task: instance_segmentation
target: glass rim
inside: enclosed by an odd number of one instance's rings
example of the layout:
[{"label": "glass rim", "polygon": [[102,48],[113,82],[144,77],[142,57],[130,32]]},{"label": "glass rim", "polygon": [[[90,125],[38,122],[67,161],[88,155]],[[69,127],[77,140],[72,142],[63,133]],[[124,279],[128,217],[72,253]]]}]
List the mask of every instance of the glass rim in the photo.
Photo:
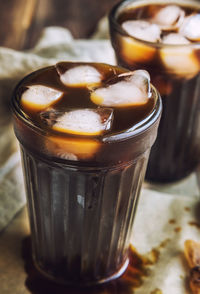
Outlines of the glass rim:
[{"label": "glass rim", "polygon": [[[130,35],[129,33],[124,30],[120,24],[116,20],[120,12],[123,12],[123,7],[124,8],[128,7],[130,4],[134,3],[138,3],[142,2],[143,6],[151,4],[177,4],[180,2],[182,6],[184,4],[190,6],[194,4],[198,5],[200,10],[200,2],[196,0],[159,0],[159,3],[158,2],[157,0],[148,0],[150,1],[144,0],[123,0],[121,1],[115,5],[113,7],[110,11],[108,16],[110,24],[110,27],[114,27],[118,32],[119,33],[124,36],[151,47],[160,48],[178,49],[179,48],[193,48],[197,47],[199,49],[200,45],[200,41],[192,42],[188,44],[169,44],[157,43],[144,40],[138,38]],[[118,10],[122,9],[121,11]],[[115,14],[119,13],[118,15]],[[140,5],[136,6],[137,7]]]},{"label": "glass rim", "polygon": [[[108,143],[114,141],[123,141],[130,138],[138,136],[148,130],[152,126],[156,123],[160,116],[162,111],[162,101],[159,93],[157,89],[151,84],[151,89],[153,93],[156,97],[156,102],[152,110],[145,119],[139,122],[131,128],[126,130],[109,135],[98,136],[84,135],[74,135],[62,133],[62,138],[67,138],[90,139],[98,140],[104,143]],[[11,99],[11,109],[14,115],[29,127],[39,134],[43,136],[47,136],[47,132],[39,126],[33,123],[20,107],[19,102],[17,98],[17,92],[20,87],[27,78],[35,74],[52,67],[53,66],[47,66],[49,67],[44,67],[37,70],[27,75],[21,80],[19,82],[16,86],[13,92]],[[57,132],[59,133],[54,133],[54,136],[60,136],[61,133]],[[81,62],[84,64],[89,64],[93,62]],[[124,70],[128,72],[127,69]]]}]

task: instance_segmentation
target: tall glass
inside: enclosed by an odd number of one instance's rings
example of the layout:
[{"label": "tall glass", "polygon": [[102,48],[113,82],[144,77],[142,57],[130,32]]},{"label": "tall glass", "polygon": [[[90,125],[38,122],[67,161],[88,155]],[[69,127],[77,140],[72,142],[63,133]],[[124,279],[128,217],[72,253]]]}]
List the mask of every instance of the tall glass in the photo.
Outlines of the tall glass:
[{"label": "tall glass", "polygon": [[128,0],[121,2],[112,9],[109,16],[111,41],[115,52],[118,64],[131,70],[141,68],[145,69],[150,72],[153,84],[157,87],[161,95],[163,104],[163,111],[156,141],[151,151],[147,171],[146,178],[156,182],[169,182],[178,180],[183,178],[195,170],[200,160],[200,85],[200,42],[194,42],[184,45],[169,45],[144,41],[130,36],[122,27],[119,21],[123,14],[127,13],[131,10],[138,9],[138,13],[132,18],[139,20],[144,17],[143,7],[149,5],[151,11],[154,11],[155,5],[162,4],[164,5],[169,4],[193,8],[200,13],[200,5],[199,1],[176,0],[172,1],[158,0],[160,1]]},{"label": "tall glass", "polygon": [[[95,159],[84,162],[80,160],[76,161],[61,158],[50,152],[55,146],[43,129],[38,127],[26,117],[20,106],[18,88],[24,84],[25,78],[16,89],[12,101],[15,133],[20,143],[25,182],[32,240],[33,259],[38,270],[49,278],[61,283],[68,283],[85,285],[105,282],[122,274],[128,265],[128,252],[132,227],[138,199],[145,172],[150,149],[155,140],[161,112],[161,100],[155,88],[152,85],[152,90],[157,100],[151,115],[145,118],[142,124],[129,133],[125,132],[108,137],[104,142],[100,142],[103,156],[96,155]],[[68,139],[67,135],[60,140],[63,149]],[[48,147],[49,153],[45,151],[44,143]],[[90,139],[87,146],[92,149]],[[81,144],[86,144],[85,139]]]}]

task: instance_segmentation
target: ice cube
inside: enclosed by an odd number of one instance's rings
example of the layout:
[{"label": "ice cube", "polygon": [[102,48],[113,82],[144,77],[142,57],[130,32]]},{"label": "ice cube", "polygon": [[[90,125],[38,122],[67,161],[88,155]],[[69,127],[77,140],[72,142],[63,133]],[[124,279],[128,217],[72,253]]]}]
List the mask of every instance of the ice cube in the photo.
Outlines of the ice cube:
[{"label": "ice cube", "polygon": [[200,41],[200,14],[194,14],[185,18],[184,21],[181,26],[179,32],[183,35],[190,40],[195,41]]},{"label": "ice cube", "polygon": [[56,150],[56,156],[57,156],[62,159],[76,161],[78,160],[78,158],[75,154],[67,152],[65,151],[64,153],[63,149],[59,148]]},{"label": "ice cube", "polygon": [[162,43],[167,44],[181,45],[181,44],[185,45],[183,44],[189,44],[190,42],[190,41],[180,34],[178,33],[170,33],[166,35],[165,35],[162,40]]},{"label": "ice cube", "polygon": [[48,136],[50,137],[46,137],[45,145],[46,151],[49,155],[68,160],[87,160],[92,158],[98,151],[100,147],[100,143],[96,140],[89,139],[85,138],[69,138],[53,136]]},{"label": "ice cube", "polygon": [[56,120],[56,122],[52,127],[54,130],[67,133],[81,135],[99,135],[104,132],[110,129],[112,124],[113,116],[113,110],[108,108],[100,108],[98,109],[83,109],[71,110],[58,117]]},{"label": "ice cube", "polygon": [[32,85],[27,87],[27,90],[22,94],[21,99],[21,103],[23,107],[33,110],[37,111],[42,110],[48,107],[57,101],[62,97],[63,93],[63,92],[57,90],[46,86],[40,85]]},{"label": "ice cube", "polygon": [[91,92],[91,98],[92,102],[98,105],[110,107],[122,107],[138,105],[142,105],[146,103],[151,96],[150,87],[150,80],[149,76],[147,72],[142,70],[131,72],[124,74],[118,75],[118,80],[113,83],[109,84],[104,87],[98,88]]},{"label": "ice cube", "polygon": [[176,5],[169,5],[161,9],[156,13],[152,19],[152,22],[156,23],[162,30],[170,30],[178,28],[182,23],[184,19],[185,13],[183,9]]},{"label": "ice cube", "polygon": [[161,31],[158,25],[157,24],[153,24],[147,21],[143,20],[129,20],[122,23],[122,27],[129,35],[138,39],[150,42],[156,42],[160,40],[160,37]]},{"label": "ice cube", "polygon": [[150,45],[138,40],[134,39],[130,37],[126,37],[122,36],[119,40],[119,48],[120,46],[119,52],[122,56],[122,58],[125,62],[131,66],[135,63],[150,63],[151,61],[154,57],[156,53],[156,48]]},{"label": "ice cube", "polygon": [[97,85],[100,83],[101,83],[102,78],[101,74],[95,67],[87,65],[82,65],[74,67],[70,69],[69,69],[63,73],[59,70],[59,65],[56,66],[58,74],[59,72],[61,82],[67,86],[76,87],[84,86]]},{"label": "ice cube", "polygon": [[141,87],[145,90],[144,91],[148,93],[148,97],[150,94],[150,73],[149,75],[148,71],[144,70],[135,70],[135,71],[128,73],[128,77],[130,74],[130,80],[134,82],[138,87]]},{"label": "ice cube", "polygon": [[136,70],[132,72],[134,78],[134,76],[141,76],[145,78],[150,82],[150,75],[148,71],[144,70]]},{"label": "ice cube", "polygon": [[189,79],[194,77],[199,71],[199,63],[197,58],[195,54],[192,49],[187,46],[177,45],[171,45],[164,47],[160,50],[160,56],[163,63],[166,68],[168,73],[172,74],[176,74],[177,78],[182,78]]}]

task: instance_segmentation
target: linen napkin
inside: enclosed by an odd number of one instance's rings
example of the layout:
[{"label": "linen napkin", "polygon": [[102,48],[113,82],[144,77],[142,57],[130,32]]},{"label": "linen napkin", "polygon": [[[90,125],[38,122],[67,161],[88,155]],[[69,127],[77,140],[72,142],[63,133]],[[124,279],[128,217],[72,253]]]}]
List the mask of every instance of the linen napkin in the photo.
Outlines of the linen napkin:
[{"label": "linen napkin", "polygon": [[200,242],[200,213],[199,215],[200,204],[198,199],[194,197],[183,196],[157,192],[153,190],[143,189],[140,199],[134,224],[132,239],[132,243],[139,253],[143,255],[147,255],[151,252],[156,252],[156,260],[148,268],[148,274],[143,280],[142,286],[132,292],[135,294],[191,294],[188,281],[189,272],[189,268],[183,253],[184,247],[184,243],[187,239],[191,239]]}]

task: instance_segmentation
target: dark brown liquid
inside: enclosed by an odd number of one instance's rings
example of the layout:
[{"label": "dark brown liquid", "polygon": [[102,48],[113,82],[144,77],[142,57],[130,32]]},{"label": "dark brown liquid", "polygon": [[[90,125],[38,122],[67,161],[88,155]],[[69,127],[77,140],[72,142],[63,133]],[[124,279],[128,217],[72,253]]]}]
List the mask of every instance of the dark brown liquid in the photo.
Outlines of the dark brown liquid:
[{"label": "dark brown liquid", "polygon": [[[146,179],[158,182],[169,182],[181,179],[191,173],[196,167],[200,159],[199,126],[200,108],[200,87],[199,89],[200,78],[199,71],[194,74],[192,68],[187,70],[186,74],[179,75],[166,67],[161,59],[161,51],[164,45],[156,44],[155,46],[149,45],[140,48],[136,42],[135,49],[133,44],[131,57],[127,59],[129,52],[123,53],[122,41],[125,36],[118,33],[111,21],[111,27],[110,27],[112,43],[116,53],[118,64],[128,69],[133,70],[140,68],[146,69],[150,73],[152,81],[161,94],[163,105],[163,111],[156,141],[152,148],[147,169]],[[120,25],[124,20],[149,19],[157,11],[167,5],[152,4],[139,6],[139,1],[134,8],[126,9],[120,13],[117,19]],[[143,55],[147,57],[152,47],[155,53],[147,60],[134,60],[134,50],[144,50]],[[190,7],[190,2],[187,6],[183,6],[186,16],[200,11],[198,7]],[[197,64],[200,63],[200,47],[196,46],[191,49]],[[175,1],[169,4],[177,5]],[[177,32],[175,30],[170,32]]]},{"label": "dark brown liquid", "polygon": [[[113,162],[125,161],[132,157],[131,152],[139,154],[143,150],[137,145],[135,149],[130,150],[130,142],[127,146],[126,141],[118,143],[118,157],[113,152],[113,139],[110,143],[110,136],[121,136],[125,139],[131,136],[130,129],[139,123],[142,124],[145,119],[149,116],[149,122],[154,112],[154,108],[157,100],[156,92],[152,90],[152,96],[145,104],[128,107],[117,107],[112,108],[114,117],[111,129],[98,136],[87,136],[75,135],[68,133],[64,133],[53,130],[54,129],[41,119],[41,113],[45,110],[38,111],[23,107],[20,104],[21,94],[31,85],[44,85],[58,90],[64,92],[63,97],[49,108],[56,112],[62,111],[63,112],[75,109],[83,109],[85,108],[100,109],[104,108],[93,103],[90,98],[91,89],[87,87],[68,87],[61,83],[56,67],[62,72],[75,66],[82,65],[84,63],[71,63],[63,62],[51,67],[36,72],[24,79],[16,91],[16,103],[22,116],[29,122],[41,130],[43,135],[39,137],[32,129],[26,129],[26,125],[22,125],[19,121],[18,129],[22,128],[21,132],[17,134],[24,143],[27,146],[35,152],[39,151],[46,155],[56,158],[62,158],[67,153],[75,153],[79,161],[93,161],[94,165],[97,162]],[[125,70],[107,65],[92,63],[91,65],[97,69],[101,74],[103,78],[102,82],[100,86],[104,85],[108,82],[117,79],[117,74],[125,72]],[[78,152],[83,149],[81,156]]]},{"label": "dark brown liquid", "polygon": [[[51,67],[36,74],[29,77],[21,86],[23,88],[19,88],[19,93],[21,93],[26,86],[34,85],[44,85],[65,92],[62,98],[52,106],[55,111],[67,111],[75,109],[80,109],[89,108],[96,109],[99,107],[90,100],[90,96],[91,90],[87,87],[72,87],[66,86],[61,82],[57,71],[55,67]],[[152,110],[155,104],[155,97],[149,98],[147,103],[139,106],[113,108],[114,112],[114,119],[112,127],[107,134],[109,135],[119,132],[123,132],[129,129],[137,123],[143,120]],[[92,64],[101,74],[103,76],[102,83],[99,87],[103,86],[108,81],[117,78],[117,74],[123,73],[124,70],[118,68],[100,64]],[[32,122],[48,132],[52,131],[41,119],[39,111],[37,112],[26,109],[22,109],[29,117]],[[63,63],[57,64],[57,68],[59,68],[59,71],[64,72],[69,69],[79,65],[78,63],[74,65],[74,64],[67,63]]]},{"label": "dark brown liquid", "polygon": [[25,283],[29,291],[33,294],[42,294],[46,293],[51,294],[106,294],[132,294],[134,290],[142,285],[143,278],[147,275],[147,271],[146,266],[148,264],[148,260],[137,253],[131,245],[129,252],[129,265],[125,273],[119,278],[115,280],[102,285],[97,286],[80,288],[76,284],[74,287],[58,285],[50,280],[46,279],[39,273],[35,267],[32,259],[31,250],[31,245],[30,238],[26,238],[23,242],[22,252],[25,264],[25,270],[28,276]]}]

